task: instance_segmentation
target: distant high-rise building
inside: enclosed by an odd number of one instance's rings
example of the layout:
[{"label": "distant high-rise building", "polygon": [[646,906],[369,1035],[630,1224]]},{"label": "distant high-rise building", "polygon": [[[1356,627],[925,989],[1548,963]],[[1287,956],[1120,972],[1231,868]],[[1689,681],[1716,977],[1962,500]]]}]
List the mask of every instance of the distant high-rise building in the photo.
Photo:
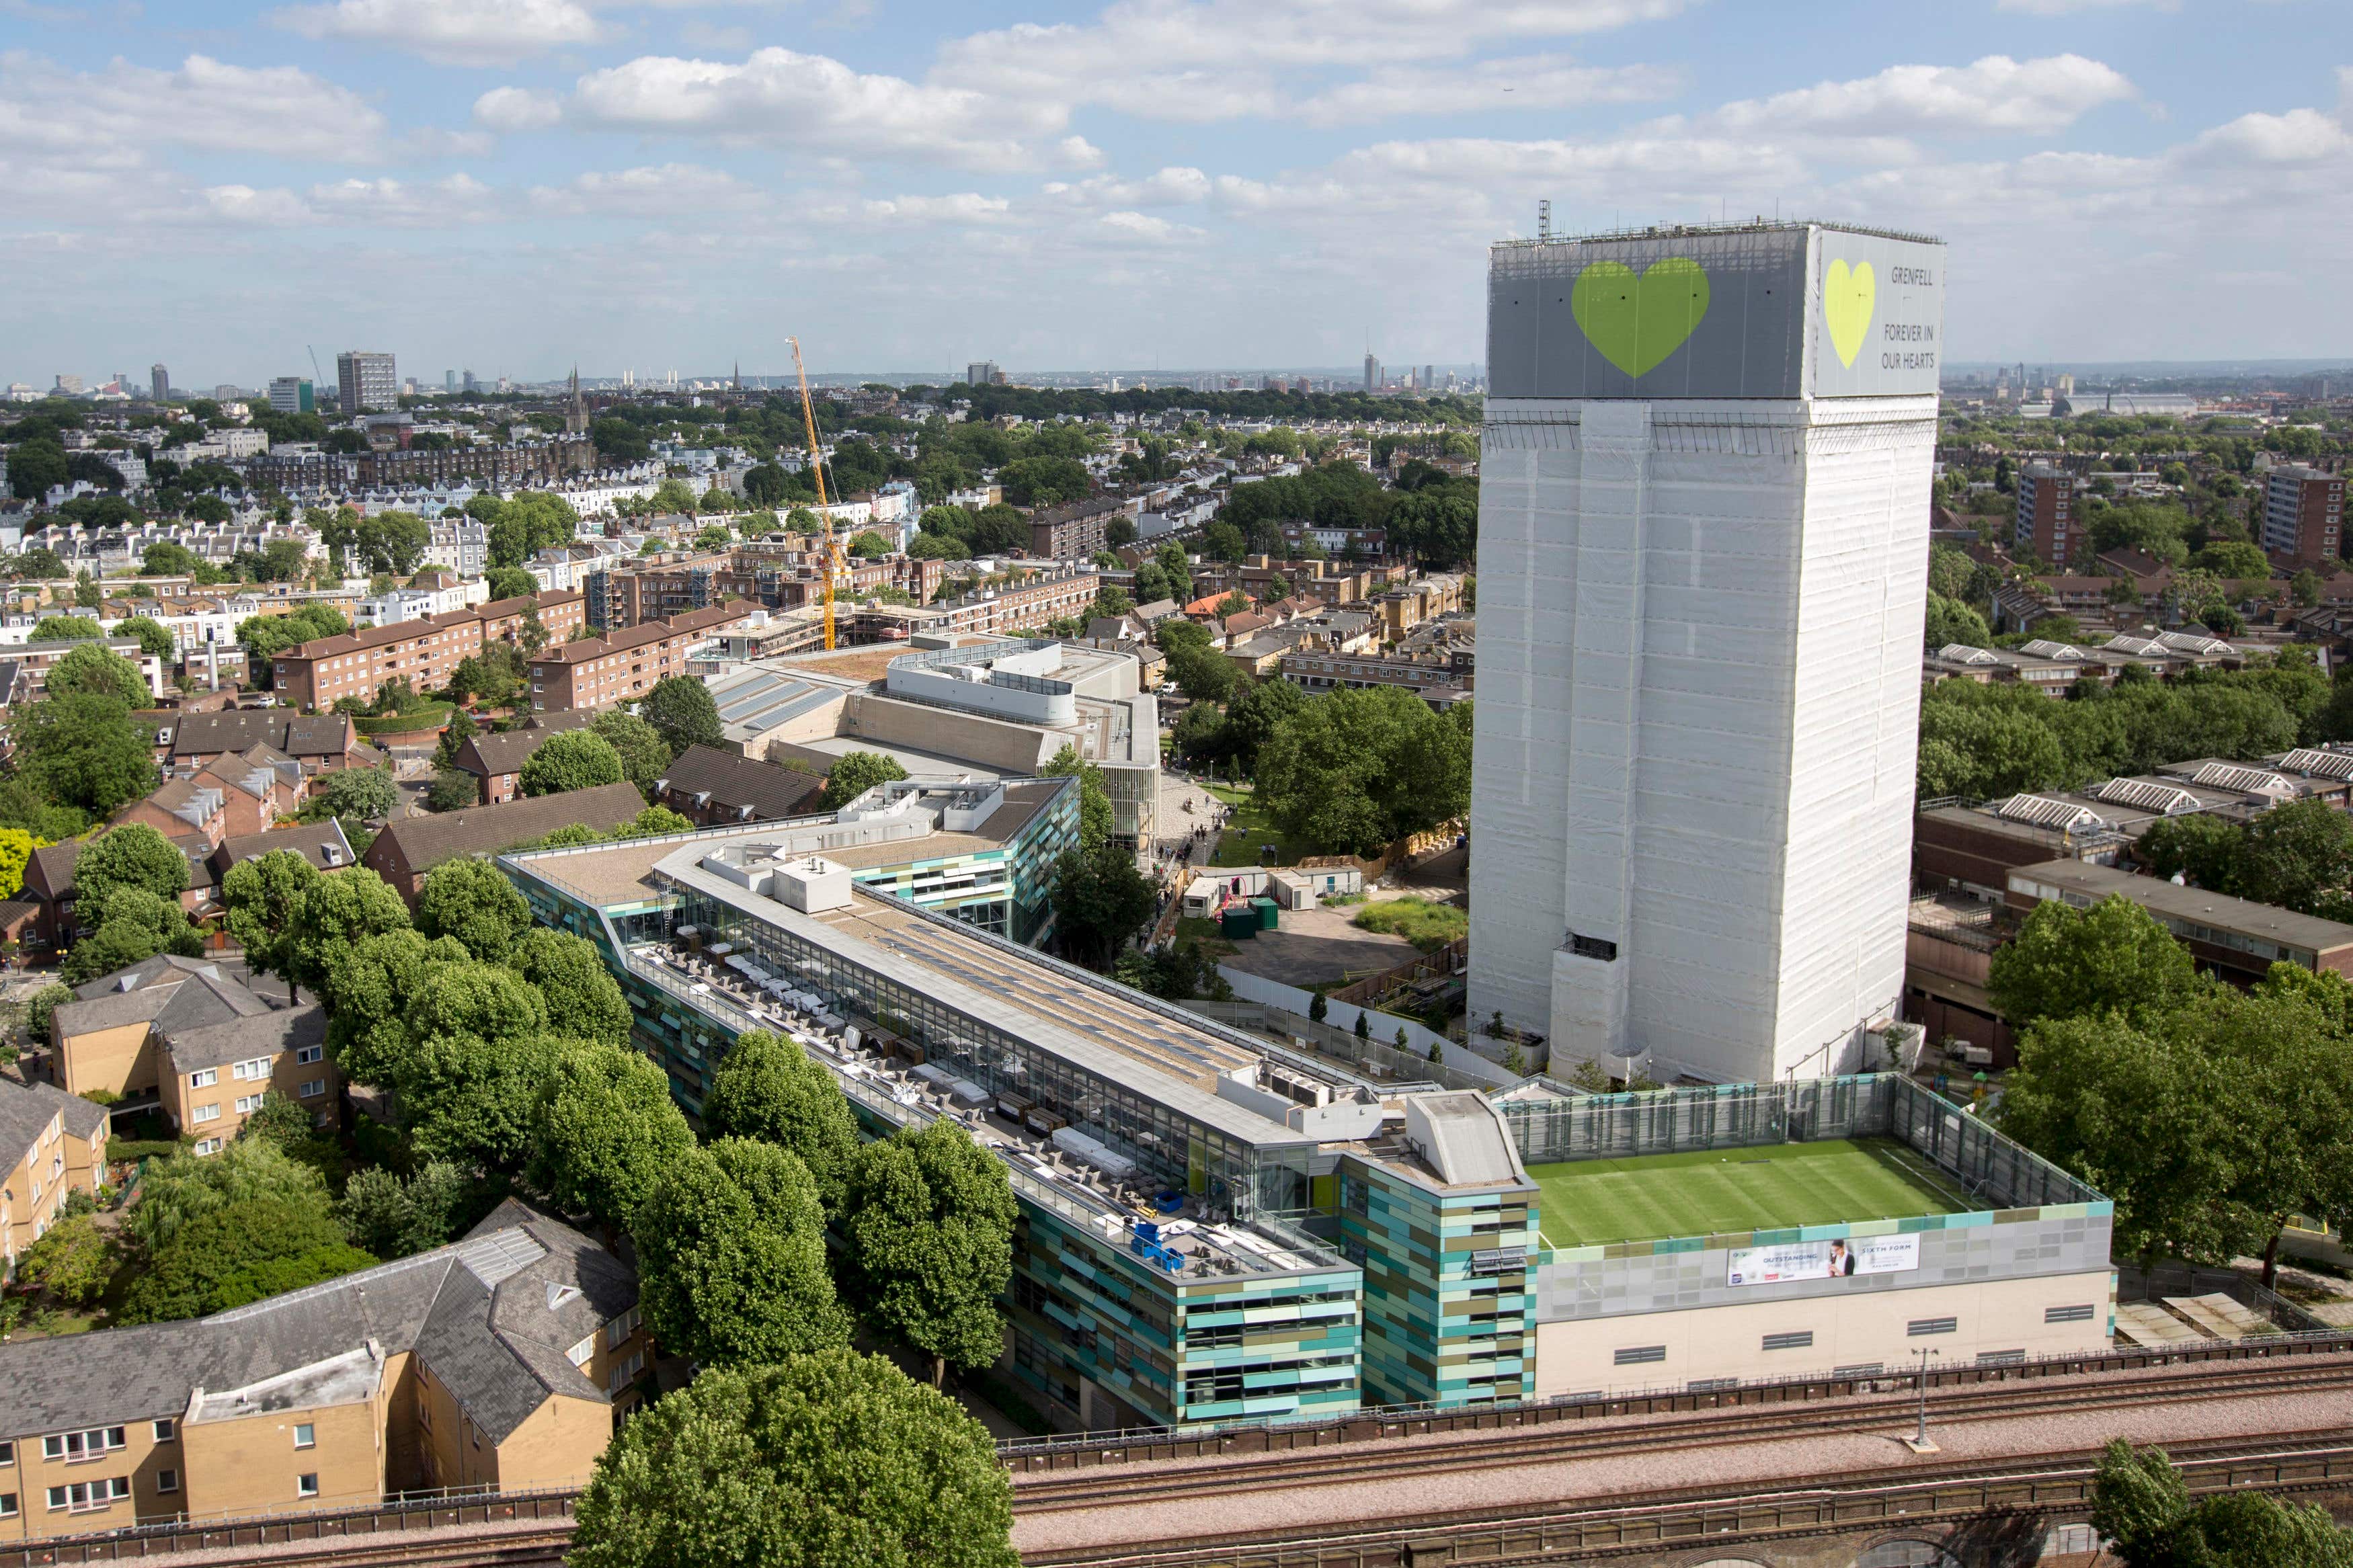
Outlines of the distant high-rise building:
[{"label": "distant high-rise building", "polygon": [[2303,465],[2284,464],[2273,467],[2265,475],[2262,542],[2266,550],[2294,558],[2298,563],[2333,563],[2340,557],[2346,485],[2345,476]]},{"label": "distant high-rise building", "polygon": [[392,353],[346,350],[337,355],[340,407],[344,414],[397,408],[399,395],[395,357]]},{"label": "distant high-rise building", "polygon": [[461,372],[463,392],[469,395],[480,391],[480,384],[475,374],[470,368]]},{"label": "distant high-rise building", "polygon": [[2017,473],[2013,542],[2016,549],[2062,571],[2068,565],[2084,538],[2073,505],[2073,480],[2065,469],[2044,464],[2030,464]]},{"label": "distant high-rise building", "polygon": [[445,394],[455,394],[458,390],[457,372],[453,370],[445,370],[444,384]]},{"label": "distant high-rise building", "polygon": [[269,384],[268,393],[270,406],[276,412],[289,414],[308,414],[315,412],[315,393],[311,379],[296,376],[280,376],[273,379]]},{"label": "distant high-rise building", "polygon": [[1424,390],[1434,389],[1437,380],[1435,365],[1425,364],[1422,369],[1419,384]]},{"label": "distant high-rise building", "polygon": [[1643,1059],[1652,1079],[1743,1081],[1852,1072],[1874,1060],[1869,1031],[1899,1016],[1905,974],[1909,865],[1944,267],[1941,245],[1893,235],[1764,222],[1725,232],[1503,243],[1493,248],[1479,533],[1482,563],[1472,784],[1470,1012],[1546,1035],[1556,1074],[1580,1061]]},{"label": "distant high-rise building", "polygon": [[79,395],[83,390],[83,379],[78,374],[58,373],[55,375],[54,393],[66,395]]},{"label": "distant high-rise building", "polygon": [[1000,373],[995,362],[984,361],[968,363],[965,377],[966,384],[978,385],[997,384],[1000,378]]},{"label": "distant high-rise building", "polygon": [[231,384],[216,384],[212,391],[212,397],[216,402],[227,403],[241,400],[244,396],[243,388]]},{"label": "distant high-rise building", "polygon": [[1381,362],[1367,353],[1365,357],[1365,391],[1369,392],[1381,384]]},{"label": "distant high-rise building", "polygon": [[150,377],[152,400],[161,404],[169,400],[170,380],[168,369],[164,364],[158,363],[151,366]]}]

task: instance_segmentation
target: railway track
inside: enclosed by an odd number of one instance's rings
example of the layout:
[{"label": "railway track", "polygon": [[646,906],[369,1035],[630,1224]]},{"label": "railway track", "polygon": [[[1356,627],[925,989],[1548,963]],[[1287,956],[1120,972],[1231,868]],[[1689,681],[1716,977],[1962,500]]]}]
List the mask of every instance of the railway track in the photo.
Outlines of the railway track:
[{"label": "railway track", "polygon": [[[1727,1548],[1746,1542],[1901,1529],[1935,1534],[1967,1524],[2021,1527],[2036,1537],[2052,1519],[2080,1519],[2088,1503],[2097,1455],[2087,1453],[2042,1456],[2011,1462],[1957,1461],[1891,1477],[1883,1472],[1815,1477],[1802,1485],[1736,1490],[1670,1490],[1562,1504],[1492,1505],[1334,1524],[1198,1535],[1172,1541],[1026,1550],[1026,1568],[1409,1568],[1424,1563],[1477,1562],[1483,1568],[1599,1563],[1631,1555],[1649,1556],[1677,1543]],[[2290,1440],[2246,1451],[2246,1438],[2181,1444],[2170,1449],[2194,1495],[2253,1485],[2286,1495],[2343,1489],[2353,1477],[2353,1452],[2339,1435],[2300,1443]]]},{"label": "railway track", "polygon": [[[1466,1473],[1637,1449],[1694,1449],[1746,1444],[1764,1438],[1884,1429],[1909,1418],[1913,1402],[1900,1394],[1846,1403],[1783,1404],[1575,1425],[1560,1424],[1175,1461],[1131,1469],[1115,1464],[1015,1477],[1015,1510],[1027,1516],[1149,1500],[1215,1489],[1220,1496],[1371,1480],[1398,1473]],[[2121,1403],[2180,1403],[2353,1387],[2353,1363],[2242,1363],[2210,1372],[2132,1375],[2110,1374],[2069,1384],[1968,1385],[1930,1395],[1931,1419],[1936,1422],[2075,1412]]]},{"label": "railway track", "polygon": [[573,1529],[569,1521],[495,1531],[462,1532],[466,1527],[426,1532],[388,1531],[379,1534],[265,1541],[249,1530],[217,1532],[246,1538],[196,1546],[174,1538],[78,1541],[68,1537],[0,1553],[0,1562],[31,1566],[155,1560],[185,1560],[199,1553],[208,1562],[231,1561],[276,1568],[557,1568],[570,1542]]}]

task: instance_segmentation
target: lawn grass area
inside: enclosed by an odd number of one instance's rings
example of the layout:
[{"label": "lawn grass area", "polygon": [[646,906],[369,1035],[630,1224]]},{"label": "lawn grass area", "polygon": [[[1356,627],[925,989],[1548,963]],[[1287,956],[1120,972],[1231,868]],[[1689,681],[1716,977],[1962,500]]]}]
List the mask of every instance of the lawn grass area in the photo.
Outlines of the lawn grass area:
[{"label": "lawn grass area", "polygon": [[1269,820],[1251,791],[1225,785],[1206,785],[1207,791],[1233,808],[1225,830],[1220,834],[1208,863],[1211,867],[1256,867],[1266,863],[1259,853],[1262,845],[1271,842],[1279,846],[1275,864],[1293,865],[1311,850],[1292,841]]},{"label": "lawn grass area", "polygon": [[1978,1207],[1914,1152],[1894,1140],[1862,1139],[1790,1143],[1534,1165],[1527,1172],[1540,1188],[1541,1228],[1550,1245],[1564,1247],[1965,1211]]},{"label": "lawn grass area", "polygon": [[1423,899],[1409,897],[1378,900],[1366,904],[1350,922],[1358,928],[1376,932],[1403,936],[1423,952],[1436,952],[1467,934],[1467,911],[1458,906],[1434,903]]}]

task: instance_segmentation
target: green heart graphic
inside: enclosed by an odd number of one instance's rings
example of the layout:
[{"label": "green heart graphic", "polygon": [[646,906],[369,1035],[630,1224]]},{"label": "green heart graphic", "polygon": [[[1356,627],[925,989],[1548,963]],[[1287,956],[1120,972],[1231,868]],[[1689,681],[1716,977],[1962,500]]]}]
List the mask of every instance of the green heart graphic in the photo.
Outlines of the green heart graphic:
[{"label": "green heart graphic", "polygon": [[1693,258],[1669,256],[1639,276],[1620,261],[1601,261],[1588,267],[1577,277],[1570,300],[1575,320],[1593,345],[1608,361],[1631,377],[1641,377],[1670,356],[1692,335],[1708,310],[1711,289],[1704,269]]},{"label": "green heart graphic", "polygon": [[1869,260],[1851,268],[1843,258],[1832,260],[1826,269],[1823,287],[1824,316],[1834,348],[1842,366],[1852,368],[1868,332],[1875,303],[1875,273]]}]

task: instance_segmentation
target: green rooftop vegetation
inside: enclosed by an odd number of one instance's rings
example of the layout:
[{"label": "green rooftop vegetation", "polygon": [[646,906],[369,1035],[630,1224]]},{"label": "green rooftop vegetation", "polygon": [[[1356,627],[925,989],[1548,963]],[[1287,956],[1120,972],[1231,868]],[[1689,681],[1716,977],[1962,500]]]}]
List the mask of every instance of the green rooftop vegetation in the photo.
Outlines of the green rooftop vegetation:
[{"label": "green rooftop vegetation", "polygon": [[1957,1212],[1987,1206],[1969,1199],[1922,1157],[1896,1141],[1877,1138],[1797,1142],[1550,1163],[1528,1167],[1539,1187],[1542,1230],[1550,1246],[1563,1247]]}]

